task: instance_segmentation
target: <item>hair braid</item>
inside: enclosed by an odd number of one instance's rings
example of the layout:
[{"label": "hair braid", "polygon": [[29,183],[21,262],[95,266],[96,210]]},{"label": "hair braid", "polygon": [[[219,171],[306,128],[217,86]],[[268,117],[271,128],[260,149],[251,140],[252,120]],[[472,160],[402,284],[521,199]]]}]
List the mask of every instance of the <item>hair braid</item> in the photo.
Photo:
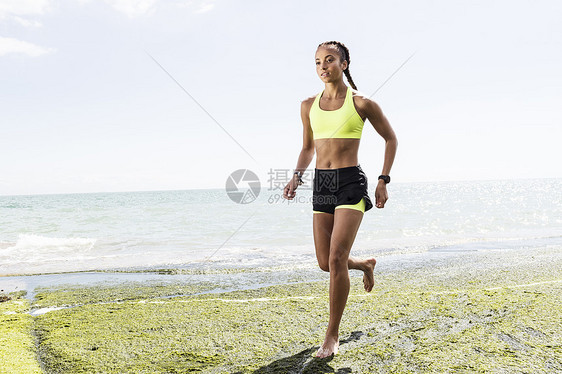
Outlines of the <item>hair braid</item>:
[{"label": "hair braid", "polygon": [[325,46],[335,46],[338,51],[340,55],[342,60],[347,62],[347,68],[343,71],[349,83],[353,89],[357,90],[357,87],[354,82],[351,76],[349,68],[350,64],[350,57],[348,48],[342,43],[337,41],[327,41],[327,42],[320,43],[318,47]]}]

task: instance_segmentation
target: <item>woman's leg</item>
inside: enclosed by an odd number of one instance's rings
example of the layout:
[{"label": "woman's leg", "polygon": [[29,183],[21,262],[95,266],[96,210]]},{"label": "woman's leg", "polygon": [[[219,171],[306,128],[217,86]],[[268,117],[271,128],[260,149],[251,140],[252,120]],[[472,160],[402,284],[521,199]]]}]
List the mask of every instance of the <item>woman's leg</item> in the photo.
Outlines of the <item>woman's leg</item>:
[{"label": "woman's leg", "polygon": [[334,221],[334,214],[326,213],[313,213],[313,232],[316,255],[319,267],[323,270],[327,272],[329,271],[329,264],[330,244]]},{"label": "woman's leg", "polygon": [[[367,292],[371,292],[374,285],[374,268],[376,264],[376,260],[373,258],[362,260],[349,256],[348,263],[348,269],[354,269],[363,271],[364,273],[363,279],[364,287]],[[348,204],[340,205],[335,208],[336,210],[345,208],[358,210],[364,213],[366,206],[366,201],[363,197],[358,204]]]},{"label": "woman's leg", "polygon": [[330,288],[330,315],[328,327],[325,340],[322,346],[318,352],[316,357],[327,357],[333,354],[337,353],[338,347],[339,327],[349,292],[349,277],[348,268],[349,254],[354,241],[363,216],[363,212],[352,209],[337,209],[334,214],[333,221],[333,227],[331,235],[329,254]]},{"label": "woman's leg", "polygon": [[[334,215],[327,213],[313,213],[313,232],[316,255],[319,267],[328,273],[329,267],[330,245],[334,222]],[[367,292],[371,291],[374,285],[374,278],[373,273],[376,262],[375,258],[363,259],[359,259],[349,256],[348,263],[348,269],[360,270],[364,272],[363,280],[364,282],[364,287]]]}]

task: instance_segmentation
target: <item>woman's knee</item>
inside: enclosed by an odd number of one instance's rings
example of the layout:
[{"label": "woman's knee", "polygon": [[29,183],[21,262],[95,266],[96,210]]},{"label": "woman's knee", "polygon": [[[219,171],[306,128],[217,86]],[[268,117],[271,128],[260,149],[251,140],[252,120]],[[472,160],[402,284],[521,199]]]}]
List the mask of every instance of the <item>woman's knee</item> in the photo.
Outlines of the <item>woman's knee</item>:
[{"label": "woman's knee", "polygon": [[321,270],[326,271],[324,272],[329,272],[329,261],[327,260],[318,260],[318,264]]},{"label": "woman's knee", "polygon": [[349,256],[347,252],[339,251],[335,251],[330,254],[329,263],[329,268],[334,270],[336,271],[345,269],[346,271],[347,269]]}]

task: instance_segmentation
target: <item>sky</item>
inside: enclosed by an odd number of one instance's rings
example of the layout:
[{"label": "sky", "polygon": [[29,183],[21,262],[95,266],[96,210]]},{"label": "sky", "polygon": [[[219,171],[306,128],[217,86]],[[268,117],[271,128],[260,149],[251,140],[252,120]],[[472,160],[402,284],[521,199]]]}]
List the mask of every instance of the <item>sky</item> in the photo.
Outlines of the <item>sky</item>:
[{"label": "sky", "polygon": [[[562,135],[562,1],[427,1],[326,1],[123,0],[0,0],[0,195],[223,188],[230,173],[240,168],[254,171],[265,186],[270,170],[293,170],[302,145],[300,102],[325,88],[315,72],[314,55],[319,42],[338,39],[350,47],[350,70],[358,89],[378,103],[398,136],[399,148],[391,174],[393,182],[508,179],[517,178],[562,178]],[[384,141],[366,121],[358,160],[371,181],[377,179],[383,164]]]}]

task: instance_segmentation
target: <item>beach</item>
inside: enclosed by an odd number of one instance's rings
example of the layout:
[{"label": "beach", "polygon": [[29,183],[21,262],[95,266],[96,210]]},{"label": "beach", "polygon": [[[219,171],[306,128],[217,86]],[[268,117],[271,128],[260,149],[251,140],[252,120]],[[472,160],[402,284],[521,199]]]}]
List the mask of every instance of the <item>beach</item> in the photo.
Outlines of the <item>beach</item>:
[{"label": "beach", "polygon": [[193,372],[210,373],[387,373],[464,372],[552,373],[562,372],[562,280],[558,274],[562,264],[562,249],[546,247],[529,255],[525,250],[436,253],[419,254],[404,271],[385,270],[384,261],[376,272],[376,287],[370,295],[363,291],[360,274],[352,273],[352,287],[342,323],[339,354],[331,359],[314,359],[314,354],[322,339],[328,319],[327,279],[221,292],[222,284],[195,282],[99,284],[95,286],[69,286],[39,289],[33,301],[12,294],[12,300],[0,304],[3,330],[18,337],[1,346],[3,372],[92,373]]},{"label": "beach", "polygon": [[69,195],[0,197],[0,373],[274,373],[551,373],[562,372],[562,279],[559,274],[562,267],[562,180],[548,180],[539,182],[519,181],[395,185],[388,208],[367,212],[351,254],[358,257],[376,256],[375,287],[371,293],[364,292],[361,272],[350,271],[351,289],[340,330],[340,353],[333,358],[321,360],[314,358],[327,326],[329,274],[318,269],[313,250],[310,207],[305,203],[271,205],[263,195],[253,204],[235,205],[218,190]]}]

